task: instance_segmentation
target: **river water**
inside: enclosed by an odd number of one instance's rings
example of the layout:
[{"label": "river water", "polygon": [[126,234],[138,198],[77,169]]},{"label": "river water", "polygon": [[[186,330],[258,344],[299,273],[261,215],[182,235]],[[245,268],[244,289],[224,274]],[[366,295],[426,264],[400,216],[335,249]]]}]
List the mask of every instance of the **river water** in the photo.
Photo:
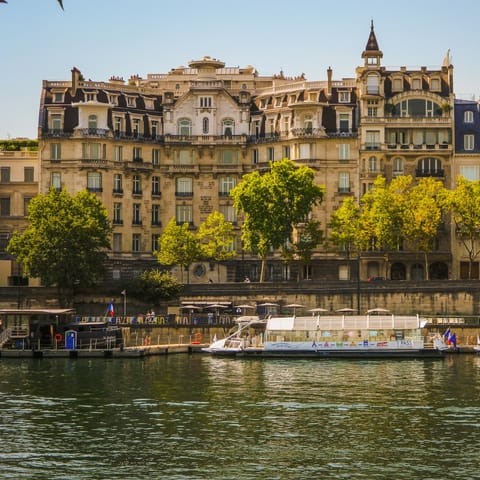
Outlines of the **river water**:
[{"label": "river water", "polygon": [[198,354],[179,354],[141,359],[1,359],[0,364],[0,479],[70,480],[119,479],[210,479],[381,479],[480,479],[480,355],[452,355],[443,360],[333,360],[225,359]]}]

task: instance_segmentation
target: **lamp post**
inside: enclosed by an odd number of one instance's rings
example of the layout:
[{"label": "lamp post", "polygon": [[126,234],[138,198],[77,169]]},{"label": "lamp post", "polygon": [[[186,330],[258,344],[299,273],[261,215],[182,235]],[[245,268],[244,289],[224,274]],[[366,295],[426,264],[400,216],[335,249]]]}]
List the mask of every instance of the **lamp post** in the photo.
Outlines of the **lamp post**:
[{"label": "lamp post", "polygon": [[127,297],[126,290],[123,290],[121,293],[121,294],[124,298],[123,307],[123,316],[126,317]]}]

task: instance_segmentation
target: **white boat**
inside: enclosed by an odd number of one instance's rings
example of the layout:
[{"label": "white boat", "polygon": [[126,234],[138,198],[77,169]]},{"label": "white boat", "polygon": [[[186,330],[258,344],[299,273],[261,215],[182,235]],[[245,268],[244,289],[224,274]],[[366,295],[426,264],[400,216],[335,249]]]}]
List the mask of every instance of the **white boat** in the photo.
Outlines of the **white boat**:
[{"label": "white boat", "polygon": [[480,337],[478,334],[477,336],[477,344],[474,348],[474,352],[475,351],[480,354]]},{"label": "white boat", "polygon": [[331,315],[276,317],[267,318],[264,322],[264,330],[258,331],[259,319],[255,317],[250,321],[244,316],[237,331],[228,337],[213,343],[203,351],[215,354],[238,356],[277,357],[367,357],[371,358],[434,357],[441,357],[448,347],[441,336],[437,335],[427,344],[421,330],[428,322],[417,315],[403,316],[388,314],[382,309],[372,309],[365,315]]}]

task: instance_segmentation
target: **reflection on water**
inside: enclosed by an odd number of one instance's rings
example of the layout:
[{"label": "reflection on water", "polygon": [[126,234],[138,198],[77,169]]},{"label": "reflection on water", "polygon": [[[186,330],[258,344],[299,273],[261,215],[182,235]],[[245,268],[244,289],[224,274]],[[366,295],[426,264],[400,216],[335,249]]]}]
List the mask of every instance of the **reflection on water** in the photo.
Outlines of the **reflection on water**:
[{"label": "reflection on water", "polygon": [[432,479],[475,478],[479,476],[480,462],[477,446],[480,441],[480,356],[453,356],[443,360],[394,361],[338,360],[223,359],[200,355],[177,355],[144,359],[112,360],[101,359],[83,360],[57,359],[23,360],[3,359],[0,363],[0,479],[289,479]]}]

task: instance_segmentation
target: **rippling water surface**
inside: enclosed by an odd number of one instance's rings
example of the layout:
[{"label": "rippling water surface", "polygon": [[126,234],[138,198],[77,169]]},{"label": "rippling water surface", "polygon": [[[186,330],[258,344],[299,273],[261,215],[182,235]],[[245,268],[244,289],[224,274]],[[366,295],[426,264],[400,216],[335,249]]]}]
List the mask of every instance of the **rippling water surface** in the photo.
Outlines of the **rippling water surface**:
[{"label": "rippling water surface", "polygon": [[480,479],[480,356],[452,356],[444,360],[388,361],[346,360],[240,360],[181,354],[143,359],[41,359],[35,360],[1,359],[0,364],[0,479],[89,479],[210,479],[387,479]]}]

